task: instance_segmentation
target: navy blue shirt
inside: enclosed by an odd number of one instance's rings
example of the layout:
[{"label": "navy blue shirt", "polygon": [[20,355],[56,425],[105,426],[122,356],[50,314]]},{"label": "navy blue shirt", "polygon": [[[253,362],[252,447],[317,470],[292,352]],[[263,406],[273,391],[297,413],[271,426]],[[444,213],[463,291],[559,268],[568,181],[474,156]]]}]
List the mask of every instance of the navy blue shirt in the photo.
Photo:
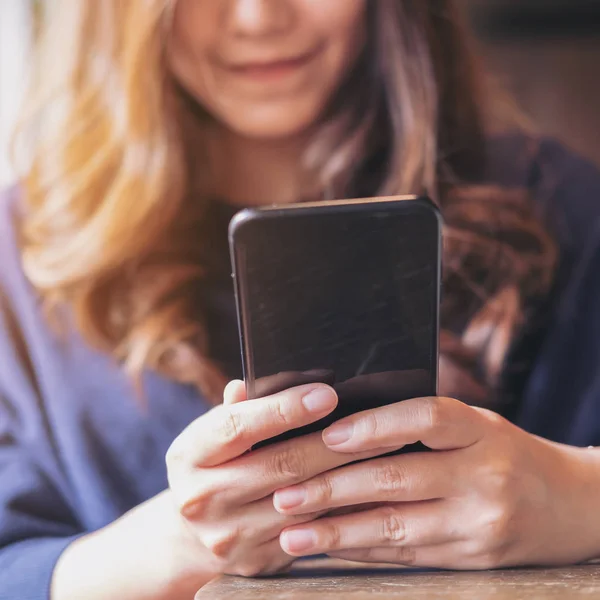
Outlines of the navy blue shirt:
[{"label": "navy blue shirt", "polygon": [[[39,301],[21,269],[15,226],[18,190],[11,190],[0,200],[0,599],[47,600],[52,572],[60,553],[76,537],[109,524],[131,508],[161,492],[167,485],[164,454],[175,437],[191,422],[207,410],[209,405],[193,388],[175,383],[150,372],[144,375],[145,403],[140,403],[129,380],[111,357],[91,349],[75,331],[57,337],[42,315]],[[549,323],[535,343],[533,359],[516,404],[510,407],[510,417],[523,428],[548,438],[576,445],[600,445],[600,175],[593,165],[573,155],[554,142],[507,135],[490,144],[488,182],[529,189],[560,246],[562,269],[553,300]],[[239,353],[231,287],[214,285],[208,309],[215,350],[231,375],[239,375]]]}]

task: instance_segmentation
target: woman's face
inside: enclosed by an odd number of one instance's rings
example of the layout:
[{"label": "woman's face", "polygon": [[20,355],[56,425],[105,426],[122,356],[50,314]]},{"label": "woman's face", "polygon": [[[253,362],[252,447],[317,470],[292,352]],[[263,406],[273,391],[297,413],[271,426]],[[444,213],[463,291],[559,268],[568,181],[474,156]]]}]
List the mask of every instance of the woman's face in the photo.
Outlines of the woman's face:
[{"label": "woman's face", "polygon": [[215,118],[232,131],[253,138],[281,138],[301,133],[316,121],[363,47],[366,34],[366,0],[177,0],[170,53],[171,68],[179,81]]}]

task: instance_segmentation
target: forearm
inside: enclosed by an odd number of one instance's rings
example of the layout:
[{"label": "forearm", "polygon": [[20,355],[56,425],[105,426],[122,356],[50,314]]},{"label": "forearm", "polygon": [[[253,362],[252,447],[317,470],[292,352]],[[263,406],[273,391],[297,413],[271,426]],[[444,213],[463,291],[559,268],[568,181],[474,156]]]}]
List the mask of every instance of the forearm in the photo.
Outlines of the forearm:
[{"label": "forearm", "polygon": [[164,493],[136,508],[114,523],[99,531],[79,539],[64,551],[55,569],[52,584],[51,600],[103,600],[115,598],[122,600],[178,600],[191,599],[197,590],[215,575],[208,567],[204,566],[201,553],[191,552],[177,535],[179,523],[175,523],[176,515],[166,504],[172,501],[168,493]]}]

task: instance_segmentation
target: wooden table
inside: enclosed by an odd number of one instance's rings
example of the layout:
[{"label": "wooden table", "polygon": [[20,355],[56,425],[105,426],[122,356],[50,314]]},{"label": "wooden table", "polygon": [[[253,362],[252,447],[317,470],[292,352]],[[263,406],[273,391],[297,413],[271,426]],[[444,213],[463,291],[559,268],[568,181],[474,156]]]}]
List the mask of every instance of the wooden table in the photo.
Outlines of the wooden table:
[{"label": "wooden table", "polygon": [[555,569],[532,569],[466,573],[406,570],[380,566],[352,565],[328,560],[319,562],[313,561],[295,567],[289,575],[260,579],[246,579],[226,576],[213,581],[197,593],[196,600],[398,600],[563,600],[600,598],[600,564]]}]

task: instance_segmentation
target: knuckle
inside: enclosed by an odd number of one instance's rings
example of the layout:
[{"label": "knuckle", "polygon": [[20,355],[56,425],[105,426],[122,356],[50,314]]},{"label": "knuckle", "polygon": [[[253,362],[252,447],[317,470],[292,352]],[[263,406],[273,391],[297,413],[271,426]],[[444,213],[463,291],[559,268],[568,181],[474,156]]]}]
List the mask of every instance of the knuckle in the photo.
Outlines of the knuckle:
[{"label": "knuckle", "polygon": [[223,410],[222,418],[217,428],[217,435],[220,442],[225,445],[231,445],[242,440],[245,432],[243,424],[239,413],[234,410]]},{"label": "knuckle", "polygon": [[487,540],[489,545],[496,545],[503,542],[508,536],[511,520],[507,511],[501,506],[491,508],[484,512],[480,530]]},{"label": "knuckle", "polygon": [[176,438],[168,449],[165,456],[165,461],[168,471],[173,471],[178,470],[180,466],[184,463],[186,453],[185,453],[181,439],[179,438],[180,437]]},{"label": "knuckle", "polygon": [[327,505],[331,502],[333,495],[333,485],[331,479],[325,475],[314,485],[314,491],[309,488],[309,495],[313,497],[315,502],[316,503],[321,506]]},{"label": "knuckle", "polygon": [[375,487],[381,493],[393,496],[406,489],[407,485],[406,477],[402,470],[397,463],[391,462],[386,462],[373,470],[372,475]]},{"label": "knuckle", "polygon": [[265,572],[264,566],[252,563],[248,563],[239,565],[235,570],[235,574],[241,577],[250,578],[257,577]]},{"label": "knuckle", "polygon": [[445,412],[443,400],[437,397],[433,397],[424,399],[423,409],[425,412],[425,416],[428,426],[432,429],[438,428],[444,425],[445,419]]},{"label": "knuckle", "polygon": [[461,550],[461,552],[464,558],[469,564],[474,566],[484,561],[485,558],[490,556],[490,542],[484,537],[486,536],[473,538],[465,542]]},{"label": "knuckle", "polygon": [[241,533],[238,528],[234,527],[230,528],[224,526],[218,533],[214,533],[203,540],[203,544],[211,553],[215,557],[221,559],[228,558],[239,543],[241,539]]},{"label": "knuckle", "polygon": [[273,403],[269,407],[269,414],[273,422],[278,425],[287,428],[294,426],[294,412],[289,402],[283,400],[279,400]]},{"label": "knuckle", "polygon": [[406,537],[406,528],[396,509],[383,511],[381,525],[381,536],[384,541],[390,543],[398,543],[404,541]]},{"label": "knuckle", "polygon": [[487,488],[495,499],[507,499],[511,497],[511,492],[514,488],[514,484],[515,472],[512,460],[508,457],[494,460],[492,464],[488,465],[487,472]]},{"label": "knuckle", "polygon": [[483,512],[480,518],[473,523],[475,530],[473,536],[466,547],[466,554],[475,569],[491,569],[501,566],[511,544],[511,519],[505,511],[498,507],[489,509]]},{"label": "knuckle", "polygon": [[327,549],[332,550],[339,549],[341,546],[341,532],[339,527],[335,524],[331,523],[322,531],[320,533],[318,537],[320,538],[319,542],[319,546]]},{"label": "knuckle", "polygon": [[206,490],[195,491],[194,494],[176,495],[177,508],[181,516],[189,520],[193,520],[201,518],[207,514],[212,500],[212,495]]},{"label": "knuckle", "polygon": [[290,446],[273,453],[269,461],[268,471],[276,478],[282,480],[293,480],[302,475],[306,468],[306,459],[302,452],[292,446]]},{"label": "knuckle", "polygon": [[506,419],[496,412],[488,409],[483,408],[479,408],[480,414],[484,416],[485,420],[491,425],[495,427],[503,427],[506,423]]},{"label": "knuckle", "polygon": [[217,501],[222,491],[222,484],[215,478],[210,478],[204,473],[201,479],[201,485],[196,485],[192,482],[186,483],[184,482],[180,485],[171,485],[171,489],[178,510],[181,516],[188,520],[196,520],[204,518],[210,515],[215,516],[215,512],[214,508],[219,505]]},{"label": "knuckle", "polygon": [[381,428],[379,420],[377,414],[373,411],[372,411],[365,414],[363,419],[361,419],[360,423],[364,433],[365,439],[377,439],[381,432]]},{"label": "knuckle", "polygon": [[501,557],[499,552],[494,550],[489,550],[479,554],[472,562],[472,566],[477,570],[491,570],[499,567],[501,563]]}]

